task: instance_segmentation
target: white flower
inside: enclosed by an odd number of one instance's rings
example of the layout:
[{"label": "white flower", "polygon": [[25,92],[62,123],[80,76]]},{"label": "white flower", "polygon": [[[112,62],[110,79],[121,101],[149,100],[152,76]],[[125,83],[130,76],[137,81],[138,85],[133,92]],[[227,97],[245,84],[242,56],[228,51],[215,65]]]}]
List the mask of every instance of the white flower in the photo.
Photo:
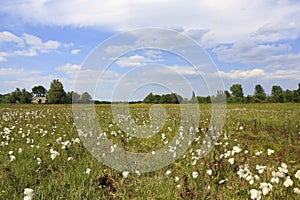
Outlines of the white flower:
[{"label": "white flower", "polygon": [[246,181],[248,181],[251,186],[254,182],[254,176],[253,178],[252,174],[251,174],[246,177]]},{"label": "white flower", "polygon": [[171,171],[169,170],[167,170],[165,174],[166,175],[172,174],[171,173]]},{"label": "white flower", "polygon": [[14,155],[10,155],[10,162],[14,161],[15,159],[16,161],[16,157]]},{"label": "white flower", "polygon": [[294,193],[295,193],[300,195],[300,189],[299,188],[295,188],[293,189]]},{"label": "white flower", "polygon": [[286,173],[284,174],[288,173],[287,165],[284,163],[282,163],[280,168],[279,166],[278,168],[279,172]]},{"label": "white flower", "polygon": [[255,189],[251,189],[250,192],[250,196],[251,194],[250,198],[254,200],[260,200],[261,198],[261,191],[259,191]]},{"label": "white flower", "polygon": [[297,170],[296,174],[295,172],[295,177],[300,180],[300,170]]},{"label": "white flower", "polygon": [[89,168],[87,168],[85,172],[85,174],[90,174],[91,173],[91,169]]},{"label": "white flower", "polygon": [[266,166],[264,166],[256,165],[256,168],[259,174],[262,174],[266,168]]},{"label": "white flower", "polygon": [[123,177],[126,178],[128,177],[129,173],[128,171],[123,171],[122,174]]},{"label": "white flower", "polygon": [[35,195],[35,194],[34,190],[29,188],[25,188],[24,191],[24,196],[25,194],[24,199],[25,200],[32,200]]},{"label": "white flower", "polygon": [[39,158],[36,158],[37,162],[37,163],[39,166],[42,162],[41,158],[37,157]]},{"label": "white flower", "polygon": [[178,182],[179,181],[179,177],[175,176],[175,182]]},{"label": "white flower", "polygon": [[239,153],[243,150],[238,146],[234,146],[232,152],[232,154]]},{"label": "white flower", "polygon": [[293,185],[293,182],[289,176],[287,176],[285,182],[284,180],[284,185],[285,187],[289,187]]},{"label": "white flower", "polygon": [[259,156],[260,155],[264,152],[256,150],[255,155]]},{"label": "white flower", "polygon": [[270,155],[274,153],[274,150],[270,149],[267,149],[267,154]]},{"label": "white flower", "polygon": [[139,177],[141,175],[139,171],[140,170],[136,170],[135,172]]},{"label": "white flower", "polygon": [[222,179],[224,180],[221,180],[220,179],[219,184],[221,184],[227,181],[227,179]]},{"label": "white flower", "polygon": [[200,174],[197,172],[192,172],[192,176],[195,180],[198,176]]},{"label": "white flower", "polygon": [[212,174],[212,170],[210,169],[209,168],[206,172],[207,174],[211,176]]},{"label": "white flower", "polygon": [[12,151],[9,151],[8,154],[11,155],[15,152]]},{"label": "white flower", "polygon": [[273,186],[269,183],[261,183],[259,188],[263,190],[262,191],[263,195],[267,195],[272,189]]},{"label": "white flower", "polygon": [[73,157],[69,157],[68,156],[67,161],[73,160]]},{"label": "white flower", "polygon": [[271,180],[272,183],[279,183],[279,177],[272,177]]},{"label": "white flower", "polygon": [[231,165],[234,164],[234,158],[232,158],[228,159],[228,160]]},{"label": "white flower", "polygon": [[59,157],[60,153],[52,149],[50,149],[50,153],[51,155],[50,156],[53,161],[58,155]]},{"label": "white flower", "polygon": [[19,154],[22,153],[23,149],[22,151],[22,148],[18,148],[18,152]]}]

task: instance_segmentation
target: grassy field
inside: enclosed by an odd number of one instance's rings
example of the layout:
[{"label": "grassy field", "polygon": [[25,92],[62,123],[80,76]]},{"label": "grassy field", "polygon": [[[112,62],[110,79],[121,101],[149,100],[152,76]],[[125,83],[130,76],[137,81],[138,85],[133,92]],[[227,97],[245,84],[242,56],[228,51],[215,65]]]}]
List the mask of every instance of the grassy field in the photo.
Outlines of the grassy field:
[{"label": "grassy field", "polygon": [[[82,143],[74,125],[71,105],[0,105],[0,199],[24,199],[24,188],[34,189],[35,199],[252,199],[296,199],[300,198],[300,166],[300,104],[248,104],[238,105],[227,105],[227,115],[222,134],[212,151],[203,158],[199,157],[198,153],[206,134],[210,119],[210,105],[200,105],[201,110],[200,123],[194,127],[196,134],[196,138],[183,156],[175,162],[162,169],[147,173],[130,173],[127,177],[125,172],[112,169],[102,164],[87,151]],[[164,105],[167,113],[167,121],[162,130],[150,139],[136,139],[128,136],[114,124],[110,105],[97,105],[96,110],[102,130],[111,141],[128,151],[148,152],[166,145],[166,141],[171,140],[179,127],[180,109],[179,105]],[[130,113],[137,124],[149,124],[149,105],[130,105]]]}]

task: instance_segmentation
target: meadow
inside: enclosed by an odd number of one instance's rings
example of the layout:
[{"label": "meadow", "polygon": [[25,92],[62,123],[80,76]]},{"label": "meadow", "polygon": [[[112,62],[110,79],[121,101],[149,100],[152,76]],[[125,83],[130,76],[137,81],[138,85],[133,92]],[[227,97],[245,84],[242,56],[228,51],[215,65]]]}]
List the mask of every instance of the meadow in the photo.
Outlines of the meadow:
[{"label": "meadow", "polygon": [[[209,128],[211,112],[208,104],[200,105],[200,122],[193,127],[196,135],[188,150],[175,162],[159,170],[146,173],[129,173],[112,169],[99,162],[84,146],[74,124],[71,105],[0,105],[0,199],[24,199],[24,188],[32,189],[31,194],[25,193],[27,199],[34,195],[33,199],[300,199],[300,104],[227,104],[227,111],[226,120],[220,136],[213,149],[203,158],[199,155],[199,151]],[[95,105],[98,119],[103,131],[110,140],[127,151],[148,152],[166,145],[174,137],[174,133],[179,129],[180,105],[163,105],[166,110],[168,120],[161,131],[151,138],[143,139],[136,139],[125,134],[114,122],[110,105]],[[149,111],[150,105],[142,104],[130,105],[131,118],[138,124],[149,124]]]}]

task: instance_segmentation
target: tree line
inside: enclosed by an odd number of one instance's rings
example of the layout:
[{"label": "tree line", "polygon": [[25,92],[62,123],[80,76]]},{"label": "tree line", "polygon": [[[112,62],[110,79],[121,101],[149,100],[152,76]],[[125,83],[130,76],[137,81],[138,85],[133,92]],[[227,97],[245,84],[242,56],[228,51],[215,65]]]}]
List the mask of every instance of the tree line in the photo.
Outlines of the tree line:
[{"label": "tree line", "polygon": [[176,103],[174,104],[183,103],[211,103],[213,98],[215,100],[222,98],[220,97],[225,96],[227,103],[286,103],[291,102],[300,103],[300,82],[298,85],[298,89],[294,90],[283,90],[280,85],[276,85],[272,86],[271,93],[270,95],[267,95],[262,85],[259,84],[255,86],[254,90],[253,95],[249,95],[245,96],[243,90],[242,84],[234,84],[230,87],[230,91],[227,90],[223,91],[218,91],[216,95],[210,96],[196,96],[193,91],[191,99],[183,98],[179,95],[174,93],[161,95],[151,93],[147,95],[143,102],[144,103],[150,103],[154,104],[161,103],[159,104],[170,103]]},{"label": "tree line", "polygon": [[[227,103],[282,103],[293,102],[300,103],[300,82],[298,85],[298,89],[294,90],[284,90],[278,85],[272,85],[271,94],[267,95],[262,85],[259,84],[255,86],[253,95],[244,95],[242,84],[233,84],[228,91],[218,91],[216,95],[210,96],[196,96],[193,91],[191,99],[185,98],[175,93],[161,95],[150,93],[141,101],[133,102],[128,103],[140,103],[163,104],[196,103],[209,103],[219,98],[226,97]],[[65,91],[62,83],[57,78],[51,82],[49,91],[41,85],[34,86],[31,92],[22,89],[16,88],[16,90],[8,94],[0,95],[0,103],[31,103],[34,98],[41,97],[46,99],[45,103],[54,104],[88,103],[94,102],[95,103],[104,103],[108,104],[112,102],[104,101],[92,100],[91,95],[87,92],[80,94],[74,91],[68,92]],[[113,102],[114,103],[125,103],[123,102]]]},{"label": "tree line", "polygon": [[87,92],[80,94],[74,91],[68,92],[65,91],[62,82],[61,82],[57,79],[56,79],[52,81],[50,85],[50,89],[48,90],[44,87],[42,85],[38,85],[33,87],[31,92],[27,91],[25,88],[23,89],[16,88],[16,90],[10,93],[6,94],[0,94],[0,103],[31,103],[34,98],[38,98],[39,96],[39,100],[38,103],[42,103],[42,98],[45,98],[45,103],[54,104],[60,104],[83,103],[89,103],[93,100],[92,99],[91,95]]}]

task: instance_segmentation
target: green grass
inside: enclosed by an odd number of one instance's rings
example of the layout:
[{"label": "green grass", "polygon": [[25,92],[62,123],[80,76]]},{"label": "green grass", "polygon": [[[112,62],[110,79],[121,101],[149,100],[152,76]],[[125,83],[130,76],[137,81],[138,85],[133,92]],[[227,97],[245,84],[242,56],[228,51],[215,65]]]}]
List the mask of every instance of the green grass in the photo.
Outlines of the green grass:
[{"label": "green grass", "polygon": [[[222,135],[219,139],[218,143],[209,154],[193,163],[197,154],[196,150],[201,148],[202,141],[205,137],[205,129],[209,127],[210,114],[210,105],[200,105],[201,115],[199,124],[194,126],[200,127],[200,132],[196,135],[199,140],[193,142],[186,153],[175,162],[164,168],[153,172],[143,173],[139,175],[132,173],[125,179],[121,172],[110,168],[102,164],[86,150],[82,142],[77,143],[73,140],[79,137],[73,122],[71,105],[0,105],[0,199],[22,199],[24,188],[32,188],[36,194],[36,199],[198,199],[250,199],[250,188],[259,190],[260,182],[271,183],[273,188],[263,199],[299,199],[300,195],[294,193],[293,188],[300,187],[300,181],[294,175],[300,168],[300,104],[228,104],[227,109],[227,115]],[[163,147],[164,143],[161,139],[161,133],[165,133],[168,141],[172,139],[179,127],[180,119],[180,105],[164,105],[167,115],[167,120],[160,133],[150,138],[145,139],[128,137],[124,130],[120,130],[113,118],[110,105],[96,105],[97,116],[102,129],[113,142],[128,151],[139,152],[148,152]],[[149,105],[138,104],[140,105],[130,105],[130,113],[136,124],[142,125],[150,123]],[[278,184],[271,182],[272,171],[277,171],[283,162],[288,165],[288,173],[284,176],[290,176],[293,181],[293,186],[286,188],[283,184],[286,178],[281,178]],[[250,172],[261,177],[252,184],[237,175],[240,166],[249,165]],[[243,152],[225,158],[220,156],[233,148],[233,146],[239,146]],[[50,148],[61,153],[53,161],[50,157]],[[62,143],[57,141],[61,136],[61,141],[70,141],[71,145],[67,149],[62,149]],[[261,175],[256,171],[256,165],[268,166]],[[17,158],[10,162],[9,150]],[[275,153],[267,156],[267,149],[273,149]],[[192,176],[192,172],[198,172],[199,176],[195,180]],[[206,173],[207,169],[212,169],[212,177]],[[264,152],[260,156],[255,155],[256,150]],[[234,164],[228,163],[228,158],[234,158]],[[92,170],[90,174],[84,173],[88,167]],[[41,159],[42,163],[38,165],[37,158]],[[165,175],[167,170],[171,171],[170,175]],[[220,180],[227,180],[220,185]],[[110,135],[115,131],[117,136]],[[175,177],[180,178],[176,183]],[[73,157],[69,162],[68,157]],[[22,152],[18,153],[21,147]]]}]

